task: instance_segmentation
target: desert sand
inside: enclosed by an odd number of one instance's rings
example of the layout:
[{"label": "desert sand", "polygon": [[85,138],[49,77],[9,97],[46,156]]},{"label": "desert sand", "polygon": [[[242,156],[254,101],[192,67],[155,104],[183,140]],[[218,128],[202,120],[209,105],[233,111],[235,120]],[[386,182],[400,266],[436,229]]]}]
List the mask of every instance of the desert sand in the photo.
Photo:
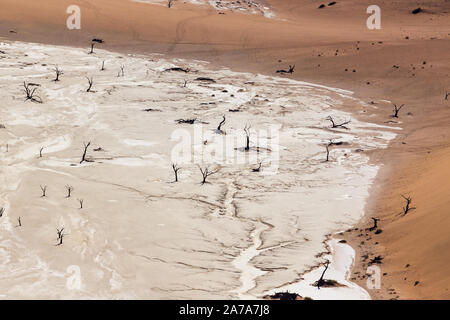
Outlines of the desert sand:
[{"label": "desert sand", "polygon": [[[402,129],[387,149],[377,148],[367,153],[373,166],[382,166],[369,190],[363,219],[357,229],[364,229],[371,226],[370,216],[379,218],[380,234],[358,237],[360,230],[343,233],[357,253],[352,277],[362,288],[366,286],[364,276],[367,260],[379,255],[383,258],[380,265],[383,273],[380,290],[367,290],[372,298],[439,298],[449,298],[448,286],[450,279],[446,266],[450,259],[448,252],[448,207],[450,108],[445,96],[449,92],[450,46],[449,1],[429,1],[412,5],[410,1],[384,2],[379,4],[382,10],[382,29],[370,31],[366,27],[368,1],[339,1],[334,5],[319,10],[317,1],[268,1],[271,16],[232,12],[228,10],[221,14],[209,6],[178,2],[170,9],[162,6],[121,0],[109,1],[83,1],[80,5],[83,9],[82,29],[69,31],[65,26],[66,10],[71,1],[41,1],[37,3],[3,0],[2,5],[0,35],[8,39],[88,48],[93,37],[106,39],[101,48],[124,53],[163,53],[166,58],[181,58],[210,61],[209,68],[228,67],[235,71],[243,71],[275,76],[275,70],[296,64],[295,72],[289,78],[353,91],[359,102],[333,104],[333,110],[337,108],[360,121],[380,126],[394,126]],[[401,214],[404,203],[402,195],[412,196],[414,208],[405,217]],[[391,118],[392,103],[405,104],[398,119]],[[410,13],[420,5],[425,11],[415,15]],[[256,258],[251,261],[256,268],[261,262]],[[235,274],[235,286],[239,288],[239,277]],[[288,280],[278,276],[276,281],[283,282]],[[81,139],[71,145],[83,145]],[[65,155],[71,162],[75,155]],[[242,242],[250,241],[247,233]],[[16,194],[32,194],[25,190]],[[249,248],[250,242],[239,248]],[[66,182],[61,182],[60,193]],[[312,267],[317,261],[309,260]],[[68,143],[62,140],[56,145]],[[213,119],[220,118],[219,112]]]}]

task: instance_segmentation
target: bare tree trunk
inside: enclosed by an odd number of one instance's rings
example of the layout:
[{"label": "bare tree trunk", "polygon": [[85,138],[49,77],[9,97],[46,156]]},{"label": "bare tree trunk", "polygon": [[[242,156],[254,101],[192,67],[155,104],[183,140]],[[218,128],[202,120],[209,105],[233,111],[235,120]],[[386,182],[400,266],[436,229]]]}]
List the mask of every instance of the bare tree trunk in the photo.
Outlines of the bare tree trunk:
[{"label": "bare tree trunk", "polygon": [[374,225],[370,228],[368,229],[371,231],[375,230],[376,228],[377,230],[377,222],[380,220],[377,218],[372,217],[371,219],[373,220]]},{"label": "bare tree trunk", "polygon": [[347,129],[349,128],[345,126],[351,122],[351,120],[349,120],[339,124],[337,123],[335,123],[334,119],[330,116],[329,116],[325,119],[328,120],[332,123],[332,128],[337,128],[341,127],[342,128]]},{"label": "bare tree trunk", "polygon": [[32,89],[30,88],[31,84],[28,84],[24,82],[23,84],[25,93],[26,93],[26,100],[24,101],[28,101],[29,100],[33,102],[42,103],[42,99],[38,96],[35,95],[37,88]]},{"label": "bare tree trunk", "polygon": [[59,82],[59,76],[63,74],[63,71],[58,68],[58,66],[56,66],[54,70],[56,75],[56,77],[53,81],[57,82],[58,80]]},{"label": "bare tree trunk", "polygon": [[329,266],[329,261],[327,261],[325,265],[325,269],[322,274],[320,278],[317,282],[317,286],[319,289],[321,285],[322,286],[325,282],[323,278],[324,278],[325,273],[327,270]]},{"label": "bare tree trunk", "polygon": [[245,151],[249,151],[250,149],[250,129],[251,127],[247,125],[246,125],[244,129],[244,131],[246,135],[246,144]]},{"label": "bare tree trunk", "polygon": [[400,107],[399,106],[398,108],[396,104],[393,104],[394,108],[393,110],[394,114],[393,113],[392,117],[398,118],[398,114],[400,110],[401,110],[404,105],[403,103]]},{"label": "bare tree trunk", "polygon": [[72,186],[68,185],[66,185],[67,195],[66,197],[69,198],[71,197],[71,194],[74,189]]},{"label": "bare tree trunk", "polygon": [[223,133],[223,131],[221,129],[222,125],[226,122],[226,118],[224,114],[223,117],[223,119],[219,124],[217,128],[217,130],[219,133]]},{"label": "bare tree trunk", "polygon": [[406,200],[406,204],[404,208],[403,206],[403,215],[405,215],[410,211],[416,208],[413,207],[410,207],[410,206],[412,202],[412,198],[410,196],[406,197],[402,195],[402,197]]},{"label": "bare tree trunk", "polygon": [[88,144],[84,143],[84,150],[81,161],[80,162],[81,165],[84,161],[86,161],[85,157],[86,157],[87,150],[91,143],[91,142],[86,143]]},{"label": "bare tree trunk", "polygon": [[87,90],[85,91],[87,92],[91,92],[91,89],[93,84],[93,80],[92,76],[91,78],[86,77],[86,78],[88,81],[89,86]]},{"label": "bare tree trunk", "polygon": [[211,175],[215,174],[217,172],[211,171],[210,172],[208,167],[207,167],[204,169],[203,170],[200,166],[199,168],[201,172],[203,178],[201,183],[202,185],[206,183],[206,179]]},{"label": "bare tree trunk", "polygon": [[262,165],[263,161],[261,161],[260,160],[259,165],[257,168],[253,168],[252,171],[253,172],[260,172],[261,170]]},{"label": "bare tree trunk", "polygon": [[175,178],[175,182],[178,182],[178,171],[182,168],[179,168],[176,164],[172,164],[172,167],[174,172]]},{"label": "bare tree trunk", "polygon": [[42,192],[42,196],[40,197],[46,197],[46,193],[47,187],[46,185],[42,186],[42,184],[40,187]]}]

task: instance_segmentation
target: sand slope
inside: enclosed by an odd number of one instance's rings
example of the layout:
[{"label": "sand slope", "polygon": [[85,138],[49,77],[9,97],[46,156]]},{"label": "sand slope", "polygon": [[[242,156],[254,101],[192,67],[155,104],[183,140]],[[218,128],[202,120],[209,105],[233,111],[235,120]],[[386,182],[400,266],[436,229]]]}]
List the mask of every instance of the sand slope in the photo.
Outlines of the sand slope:
[{"label": "sand slope", "polygon": [[[11,38],[88,47],[91,37],[104,37],[107,41],[104,47],[126,51],[149,52],[155,51],[203,59],[242,70],[273,74],[274,70],[296,63],[294,78],[352,89],[367,101],[375,101],[377,108],[360,116],[379,124],[390,121],[391,104],[379,100],[384,99],[406,106],[401,114],[400,123],[405,132],[391,144],[388,152],[372,153],[373,162],[386,164],[371,191],[372,198],[367,209],[367,215],[383,217],[381,224],[384,231],[377,240],[361,246],[360,254],[379,252],[384,255],[383,270],[388,273],[379,292],[372,292],[374,297],[392,298],[387,289],[395,288],[402,298],[448,298],[449,275],[440,263],[450,263],[447,255],[431,253],[446,245],[448,237],[446,232],[428,232],[420,237],[425,228],[409,233],[410,228],[429,225],[444,228],[447,216],[446,185],[448,178],[442,168],[448,167],[448,142],[450,138],[450,100],[444,100],[445,93],[449,91],[450,60],[446,53],[450,51],[449,1],[427,1],[417,4],[410,1],[382,1],[378,3],[382,9],[382,30],[369,32],[365,26],[365,10],[371,1],[345,0],[319,11],[317,1],[269,0],[278,20],[239,14],[218,15],[213,9],[177,4],[175,10],[122,0],[108,1],[82,1],[84,22],[82,31],[67,31],[65,27],[65,9],[70,1],[45,0],[38,3],[21,0],[2,0],[0,34]],[[411,216],[400,219],[395,218],[402,206],[401,193],[411,193],[418,209],[412,212]],[[409,263],[420,285],[405,284],[402,268]],[[409,14],[417,6],[423,7],[426,12],[416,15]],[[434,193],[422,187],[421,180],[434,187]],[[414,250],[397,250],[405,246],[413,246]],[[359,240],[354,245],[358,253]],[[443,276],[433,277],[441,271]],[[354,112],[360,109],[346,108]],[[8,32],[15,29],[18,34]],[[367,228],[368,221],[361,226]]]}]

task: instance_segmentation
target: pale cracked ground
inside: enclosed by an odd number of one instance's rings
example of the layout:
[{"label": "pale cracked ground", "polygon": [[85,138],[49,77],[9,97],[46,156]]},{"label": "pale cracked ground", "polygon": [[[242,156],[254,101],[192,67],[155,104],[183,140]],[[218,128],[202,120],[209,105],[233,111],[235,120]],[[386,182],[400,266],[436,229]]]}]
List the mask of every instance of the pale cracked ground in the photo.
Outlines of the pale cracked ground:
[{"label": "pale cracked ground", "polygon": [[[359,122],[346,113],[331,108],[343,104],[362,111],[372,107],[352,98],[349,91],[327,88],[290,80],[221,70],[209,70],[204,62],[168,61],[156,55],[150,57],[128,56],[97,50],[95,54],[87,54],[88,50],[15,43],[1,43],[0,48],[0,80],[1,100],[0,121],[6,128],[0,130],[1,145],[0,162],[1,167],[0,204],[6,211],[0,219],[0,296],[4,298],[91,298],[202,299],[260,297],[267,291],[298,280],[300,274],[323,261],[326,235],[350,227],[362,215],[370,184],[379,168],[368,164],[367,150],[384,147],[395,135],[395,129]],[[181,163],[180,182],[173,184],[172,151],[180,142],[171,136],[186,132],[193,133],[194,125],[175,123],[179,118],[197,118],[204,122],[202,139],[192,142],[196,149],[215,148],[225,136],[237,144],[225,148],[236,160],[209,166],[218,172],[208,178],[209,183],[201,186],[200,162]],[[42,104],[26,101],[22,86],[23,82],[40,84],[36,92],[43,100]],[[251,125],[251,149],[248,153],[241,149],[246,142],[242,130],[247,123]],[[339,121],[350,120],[349,129],[330,129],[329,114]],[[255,135],[260,130],[269,130],[275,126],[280,127],[279,136],[266,138]],[[330,161],[325,163],[325,146],[331,139],[347,143],[330,149]],[[91,140],[88,156],[92,161],[79,164],[84,144]],[[56,228],[65,227],[64,245],[56,246]],[[222,116],[226,114],[225,135],[214,132]],[[60,82],[53,82],[55,64],[64,71]],[[273,152],[261,153],[263,159],[256,159],[256,147],[264,145]],[[174,66],[190,68],[190,73],[163,70]],[[251,171],[259,160],[263,160],[263,174]],[[88,93],[86,77],[94,77],[93,92]],[[197,76],[215,78],[216,83],[196,81]],[[73,286],[74,274],[79,271],[81,287]],[[66,198],[66,184],[74,187],[72,198]],[[47,197],[41,197],[40,185],[47,185]],[[84,199],[84,208],[80,210],[77,199]],[[253,155],[252,163],[244,161],[247,154]],[[117,77],[122,65],[125,75]],[[265,175],[278,165],[279,170]],[[107,70],[100,71],[103,60]],[[44,157],[38,158],[42,146]]]}]

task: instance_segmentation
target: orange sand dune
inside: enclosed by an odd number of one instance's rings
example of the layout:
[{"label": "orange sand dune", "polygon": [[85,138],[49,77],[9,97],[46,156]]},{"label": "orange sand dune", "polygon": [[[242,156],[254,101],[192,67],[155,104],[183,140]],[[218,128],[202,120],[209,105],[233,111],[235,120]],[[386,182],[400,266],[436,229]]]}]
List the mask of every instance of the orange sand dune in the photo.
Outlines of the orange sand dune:
[{"label": "orange sand dune", "polygon": [[[405,105],[400,114],[402,132],[388,149],[372,153],[372,161],[385,163],[374,185],[366,217],[361,226],[366,229],[372,216],[381,217],[380,228],[384,231],[363,244],[355,232],[348,235],[359,255],[355,271],[364,273],[366,265],[361,256],[367,254],[371,257],[378,254],[384,257],[381,267],[384,273],[381,290],[369,291],[374,298],[449,298],[450,274],[447,266],[450,262],[449,248],[450,154],[450,99],[444,100],[445,93],[450,91],[450,18],[450,3],[446,1],[424,1],[419,4],[426,11],[416,15],[409,13],[419,5],[407,0],[397,1],[377,1],[382,11],[382,30],[371,31],[366,28],[366,9],[373,1],[342,0],[332,7],[316,9],[321,2],[305,0],[270,0],[277,19],[269,19],[259,16],[226,12],[223,16],[208,6],[195,6],[177,2],[172,9],[123,0],[76,1],[82,7],[82,29],[78,31],[67,30],[65,9],[74,1],[58,0],[1,0],[0,35],[12,39],[89,47],[91,37],[99,37],[107,40],[103,48],[131,52],[161,52],[169,55],[207,60],[239,70],[251,71],[274,75],[275,70],[296,64],[294,78],[345,88],[355,91],[359,97],[374,102],[376,107],[358,116],[380,124],[390,120],[391,104],[379,100],[384,99]],[[416,209],[403,218],[399,215],[403,202],[401,194],[411,194]],[[359,278],[358,282],[364,286],[365,278]]]}]

